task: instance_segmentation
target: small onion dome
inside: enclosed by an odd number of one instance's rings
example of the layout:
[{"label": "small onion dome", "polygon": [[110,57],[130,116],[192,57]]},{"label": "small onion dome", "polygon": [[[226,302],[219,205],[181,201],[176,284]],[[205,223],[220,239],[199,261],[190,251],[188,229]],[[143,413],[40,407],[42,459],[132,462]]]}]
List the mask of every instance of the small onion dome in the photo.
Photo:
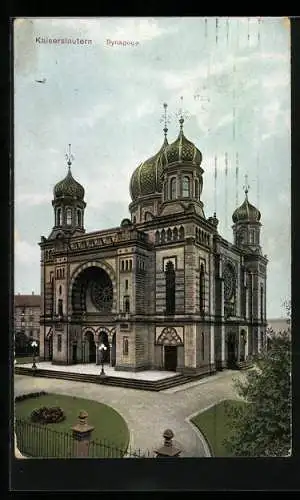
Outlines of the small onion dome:
[{"label": "small onion dome", "polygon": [[184,134],[182,129],[183,119],[180,120],[181,128],[177,139],[166,148],[162,156],[162,163],[164,168],[171,164],[181,162],[194,164],[200,166],[202,159],[202,154],[195,145],[186,138]]},{"label": "small onion dome", "polygon": [[249,203],[248,198],[246,193],[246,197],[242,205],[235,210],[232,216],[232,219],[234,223],[241,222],[259,222],[261,217],[261,214],[259,210],[255,207]]},{"label": "small onion dome", "polygon": [[70,167],[65,178],[61,181],[56,184],[54,188],[54,198],[69,197],[76,198],[83,201],[85,192],[83,187],[73,178]]},{"label": "small onion dome", "polygon": [[161,148],[157,154],[145,161],[140,164],[135,170],[132,175],[130,182],[130,194],[133,201],[134,201],[140,197],[160,193],[162,192],[162,168],[161,157],[163,152],[168,145],[166,137]]},{"label": "small onion dome", "polygon": [[132,223],[130,219],[126,218],[124,218],[121,222],[120,227],[124,228],[127,227],[132,226]]},{"label": "small onion dome", "polygon": [[217,227],[219,222],[219,221],[216,216],[216,213],[214,212],[213,216],[208,218],[208,222],[215,227]]}]

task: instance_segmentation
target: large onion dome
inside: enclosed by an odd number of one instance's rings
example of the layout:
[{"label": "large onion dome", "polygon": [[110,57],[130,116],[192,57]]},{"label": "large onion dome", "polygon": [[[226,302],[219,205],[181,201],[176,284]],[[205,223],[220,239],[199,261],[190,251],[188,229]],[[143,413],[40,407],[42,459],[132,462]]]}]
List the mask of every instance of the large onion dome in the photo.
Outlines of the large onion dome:
[{"label": "large onion dome", "polygon": [[180,123],[180,131],[177,139],[167,147],[165,149],[162,156],[162,164],[164,168],[175,163],[189,163],[200,166],[202,159],[202,154],[193,143],[186,138],[183,132],[183,123],[184,121],[182,117],[179,121]]},{"label": "large onion dome", "polygon": [[76,181],[73,177],[71,171],[70,165],[69,164],[68,172],[65,178],[61,181],[56,184],[54,188],[54,198],[70,197],[75,198],[79,200],[83,200],[85,192],[83,186]]},{"label": "large onion dome", "polygon": [[156,194],[160,194],[162,191],[162,172],[163,172],[161,160],[162,155],[165,149],[168,145],[168,140],[167,142],[166,136],[164,142],[158,153],[153,156],[140,164],[135,170],[132,175],[130,182],[130,192],[132,200],[134,201],[138,198],[148,195]]},{"label": "large onion dome", "polygon": [[249,203],[247,194],[247,190],[246,192],[246,196],[244,201],[242,205],[235,210],[232,216],[232,219],[234,223],[241,222],[259,222],[261,217],[261,213],[260,212],[256,207]]}]

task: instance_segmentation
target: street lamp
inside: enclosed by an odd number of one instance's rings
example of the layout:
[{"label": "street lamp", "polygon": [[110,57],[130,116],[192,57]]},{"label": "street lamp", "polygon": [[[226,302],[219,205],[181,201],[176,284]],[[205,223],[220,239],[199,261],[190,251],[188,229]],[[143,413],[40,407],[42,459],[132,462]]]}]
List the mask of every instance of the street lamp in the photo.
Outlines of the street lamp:
[{"label": "street lamp", "polygon": [[35,349],[38,345],[36,341],[34,340],[31,344],[32,349],[33,347],[33,363],[32,368],[34,369],[38,368],[36,367],[35,358]]},{"label": "street lamp", "polygon": [[101,357],[101,362],[102,366],[100,376],[105,376],[104,367],[104,353],[107,349],[107,348],[102,342],[99,348],[98,347]]}]

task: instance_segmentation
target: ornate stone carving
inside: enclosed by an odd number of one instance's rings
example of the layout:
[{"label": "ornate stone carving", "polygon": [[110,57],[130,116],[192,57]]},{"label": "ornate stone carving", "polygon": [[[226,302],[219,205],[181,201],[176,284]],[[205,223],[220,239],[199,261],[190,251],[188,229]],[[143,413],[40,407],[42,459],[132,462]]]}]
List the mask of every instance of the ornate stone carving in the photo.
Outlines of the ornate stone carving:
[{"label": "ornate stone carving", "polygon": [[157,344],[162,345],[182,345],[183,343],[182,339],[180,337],[175,329],[171,327],[166,327],[161,333],[157,340]]}]

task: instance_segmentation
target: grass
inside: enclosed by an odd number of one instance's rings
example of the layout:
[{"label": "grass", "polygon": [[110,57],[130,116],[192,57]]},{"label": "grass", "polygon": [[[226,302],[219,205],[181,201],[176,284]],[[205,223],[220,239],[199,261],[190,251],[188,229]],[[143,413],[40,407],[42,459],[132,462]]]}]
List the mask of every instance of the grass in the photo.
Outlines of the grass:
[{"label": "grass", "polygon": [[228,419],[225,410],[225,405],[240,406],[245,404],[244,402],[235,400],[225,400],[205,411],[200,413],[191,420],[194,425],[198,428],[208,442],[213,456],[218,457],[227,457],[231,455],[229,453],[223,445],[223,440],[229,436],[230,430]]},{"label": "grass", "polygon": [[[88,414],[88,424],[94,427],[92,434],[91,439],[97,441],[106,442],[106,447],[110,443],[116,448],[126,451],[129,441],[129,433],[127,425],[123,418],[112,408],[104,404],[85,399],[75,397],[53,394],[48,394],[35,398],[31,398],[15,403],[16,419],[21,419],[30,422],[30,416],[32,411],[43,406],[58,406],[62,408],[66,417],[63,422],[43,425],[39,425],[40,431],[34,423],[27,427],[27,431],[21,431],[17,432],[19,450],[32,456],[48,457],[46,456],[66,457],[66,446],[69,449],[73,440],[69,438],[63,438],[60,434],[53,432],[47,432],[47,429],[67,433],[72,436],[72,432],[71,428],[78,423],[78,415],[81,410],[85,410]],[[103,446],[99,447],[93,446],[93,456],[98,457],[108,456],[107,448]],[[67,451],[67,456],[74,455],[74,451]],[[36,428],[36,432],[32,431]]]}]

